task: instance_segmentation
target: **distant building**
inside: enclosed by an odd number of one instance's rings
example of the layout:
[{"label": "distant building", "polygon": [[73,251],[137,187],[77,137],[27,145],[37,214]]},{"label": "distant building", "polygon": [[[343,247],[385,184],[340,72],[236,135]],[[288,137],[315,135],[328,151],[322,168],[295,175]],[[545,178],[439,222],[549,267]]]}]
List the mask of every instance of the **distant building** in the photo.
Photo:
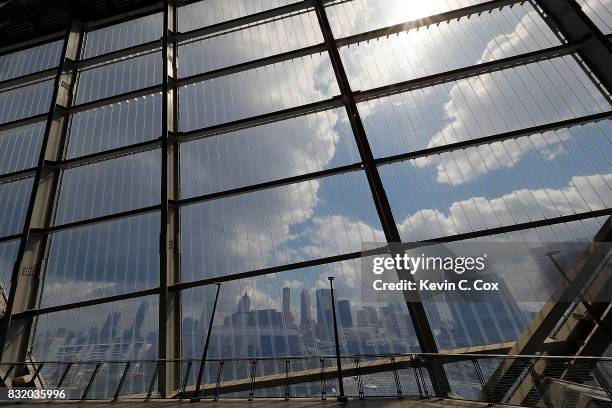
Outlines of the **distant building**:
[{"label": "distant building", "polygon": [[342,327],[349,328],[353,327],[353,321],[351,309],[350,300],[340,300],[337,302],[338,308],[339,323]]},{"label": "distant building", "polygon": [[300,296],[300,328],[310,328],[312,325],[311,313],[310,309],[311,305],[309,292],[305,289],[303,289]]}]

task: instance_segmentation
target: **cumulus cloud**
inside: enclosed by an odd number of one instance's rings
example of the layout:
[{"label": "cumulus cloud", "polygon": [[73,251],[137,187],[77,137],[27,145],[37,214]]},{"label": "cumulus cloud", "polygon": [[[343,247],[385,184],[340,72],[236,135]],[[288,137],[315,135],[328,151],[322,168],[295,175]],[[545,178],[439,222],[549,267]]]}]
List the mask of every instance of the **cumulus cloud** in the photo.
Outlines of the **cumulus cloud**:
[{"label": "cumulus cloud", "polygon": [[423,209],[409,215],[400,223],[399,228],[403,237],[427,237],[431,235],[437,237],[480,229],[512,224],[516,223],[514,216],[522,213],[531,215],[532,219],[553,217],[578,213],[606,208],[612,205],[612,191],[610,187],[612,183],[612,173],[603,175],[573,176],[568,186],[559,189],[547,188],[533,190],[529,189],[522,189],[491,199],[483,197],[473,197],[467,200],[457,201],[451,204],[447,210],[443,212],[437,209]]}]

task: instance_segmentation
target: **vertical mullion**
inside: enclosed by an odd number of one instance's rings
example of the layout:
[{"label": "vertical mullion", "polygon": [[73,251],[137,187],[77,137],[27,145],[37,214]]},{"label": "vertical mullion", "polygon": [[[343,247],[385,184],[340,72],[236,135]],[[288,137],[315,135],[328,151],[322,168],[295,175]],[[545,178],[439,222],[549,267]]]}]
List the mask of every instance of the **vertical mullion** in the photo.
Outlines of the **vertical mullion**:
[{"label": "vertical mullion", "polygon": [[[364,168],[368,182],[383,229],[387,242],[401,242],[401,237],[393,216],[391,208],[377,167],[367,137],[345,69],[323,4],[323,0],[314,0],[314,5],[319,23],[343,100]],[[409,310],[421,351],[425,353],[437,353],[438,349],[433,332],[427,318],[422,302],[412,296],[411,300],[405,299]],[[429,369],[437,395],[447,395],[450,390],[447,377],[442,367]]]},{"label": "vertical mullion", "polygon": [[[44,261],[48,238],[46,234],[32,233],[32,229],[42,229],[50,227],[61,174],[59,169],[54,168],[48,163],[60,161],[63,154],[67,130],[68,116],[65,112],[72,102],[76,72],[72,62],[79,58],[83,34],[80,22],[73,20],[65,35],[61,57],[54,82],[53,92],[37,166],[18,252],[11,278],[11,286],[5,315],[0,326],[0,361],[25,361],[33,325],[32,318],[23,319],[12,321],[12,315],[32,308],[39,297],[40,284],[44,273]],[[23,374],[15,372],[15,376]]]},{"label": "vertical mullion", "polygon": [[[176,60],[177,44],[175,35],[178,29],[176,7],[174,0],[164,0],[164,28],[162,45],[163,73],[162,100],[162,156],[161,193],[160,268],[159,321],[159,343],[158,358],[166,360],[180,359],[180,346],[181,341],[180,330],[181,311],[180,306],[180,292],[168,292],[168,286],[178,282],[180,266],[179,249],[179,230],[180,224],[178,207],[170,204],[179,198],[179,148],[174,138],[178,126],[177,93],[175,82],[177,73]],[[159,391],[162,397],[166,397],[180,386],[180,363],[161,364],[159,378]]]},{"label": "vertical mullion", "polygon": [[586,65],[602,84],[595,84],[609,94],[604,96],[610,101],[610,93],[612,93],[612,71],[610,67],[612,63],[612,45],[608,39],[590,19],[575,0],[530,0],[536,4],[536,9],[541,8],[546,15],[545,21],[553,32],[558,32],[570,43],[582,43],[577,52]]}]

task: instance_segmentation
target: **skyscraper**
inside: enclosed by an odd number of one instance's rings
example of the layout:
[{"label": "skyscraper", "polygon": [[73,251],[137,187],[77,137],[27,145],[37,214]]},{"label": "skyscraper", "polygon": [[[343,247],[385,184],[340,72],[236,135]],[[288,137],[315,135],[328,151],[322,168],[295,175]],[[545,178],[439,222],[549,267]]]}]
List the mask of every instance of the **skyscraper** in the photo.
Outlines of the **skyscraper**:
[{"label": "skyscraper", "polygon": [[339,322],[343,327],[348,328],[353,327],[353,320],[350,302],[350,300],[338,300],[337,304],[338,308],[338,312]]},{"label": "skyscraper", "polygon": [[288,287],[284,287],[282,294],[282,304],[283,316],[286,325],[290,327],[295,324],[293,316],[291,310],[291,289]]},{"label": "skyscraper", "polygon": [[300,328],[307,328],[311,327],[312,320],[310,306],[311,308],[310,295],[307,289],[302,289],[300,296]]},{"label": "skyscraper", "polygon": [[317,325],[329,328],[333,327],[333,316],[331,296],[331,290],[324,288],[322,289],[316,289]]}]

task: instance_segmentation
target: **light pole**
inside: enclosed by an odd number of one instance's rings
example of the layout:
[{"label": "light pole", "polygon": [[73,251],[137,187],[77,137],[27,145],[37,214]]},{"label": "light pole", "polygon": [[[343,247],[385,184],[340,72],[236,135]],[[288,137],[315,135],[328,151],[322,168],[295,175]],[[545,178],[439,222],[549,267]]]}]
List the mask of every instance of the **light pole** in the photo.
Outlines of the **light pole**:
[{"label": "light pole", "polygon": [[333,283],[334,277],[328,277],[329,282],[330,280],[331,298],[333,319],[334,327],[335,343],[336,357],[338,378],[339,390],[339,394],[337,398],[338,402],[346,402],[347,398],[344,393],[343,376],[342,377],[341,361],[339,341],[337,322],[335,300],[334,294]]}]

